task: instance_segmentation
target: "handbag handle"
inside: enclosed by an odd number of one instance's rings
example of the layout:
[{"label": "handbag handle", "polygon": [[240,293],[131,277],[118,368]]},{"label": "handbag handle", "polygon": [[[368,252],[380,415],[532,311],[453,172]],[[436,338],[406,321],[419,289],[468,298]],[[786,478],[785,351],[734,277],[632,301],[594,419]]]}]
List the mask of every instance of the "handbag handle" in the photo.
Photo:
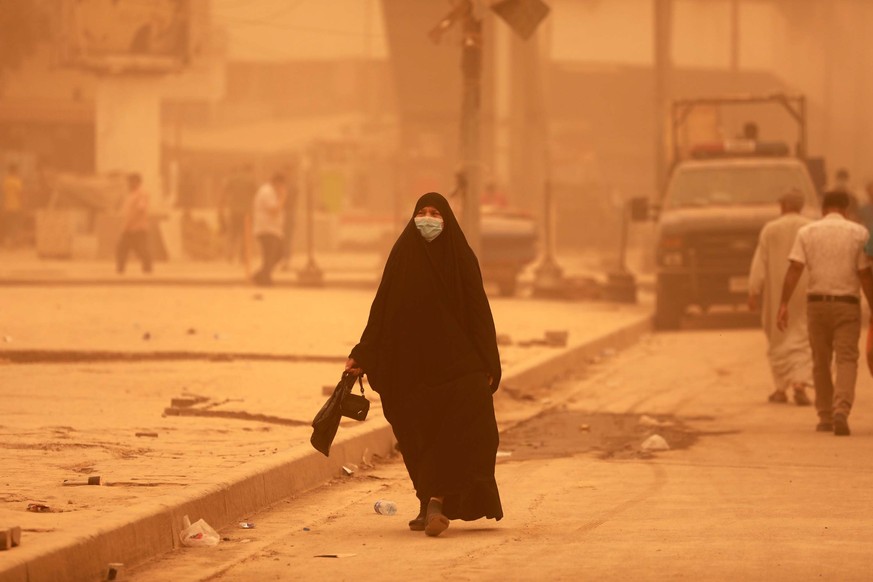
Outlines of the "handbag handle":
[{"label": "handbag handle", "polygon": [[[362,380],[364,373],[361,374],[356,377],[360,387],[362,397],[365,393]],[[351,372],[345,371],[343,373],[343,379],[347,378],[347,377],[351,376]],[[349,394],[354,385],[354,381],[349,389]]]}]

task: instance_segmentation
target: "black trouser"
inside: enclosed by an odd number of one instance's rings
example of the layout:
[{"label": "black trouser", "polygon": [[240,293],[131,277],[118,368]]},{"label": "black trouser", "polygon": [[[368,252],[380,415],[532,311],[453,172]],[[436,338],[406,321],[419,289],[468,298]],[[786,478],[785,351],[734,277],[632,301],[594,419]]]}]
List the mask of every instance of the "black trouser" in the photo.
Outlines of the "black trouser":
[{"label": "black trouser", "polygon": [[282,258],[282,240],[279,236],[272,234],[261,234],[257,237],[261,247],[262,265],[260,269],[254,276],[255,283],[262,285],[268,285],[272,284],[272,273],[275,267]]},{"label": "black trouser", "polygon": [[116,258],[117,273],[124,273],[129,251],[132,249],[142,262],[142,268],[144,273],[150,273],[152,270],[152,261],[149,248],[148,233],[145,231],[125,231],[122,234],[117,247]]}]

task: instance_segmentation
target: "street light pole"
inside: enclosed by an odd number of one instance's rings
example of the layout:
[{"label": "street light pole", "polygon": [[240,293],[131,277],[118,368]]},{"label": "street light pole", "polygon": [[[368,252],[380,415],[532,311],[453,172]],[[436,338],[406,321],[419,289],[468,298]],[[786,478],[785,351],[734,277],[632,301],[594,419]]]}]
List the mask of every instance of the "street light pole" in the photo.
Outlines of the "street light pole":
[{"label": "street light pole", "polygon": [[465,178],[463,217],[466,238],[474,252],[478,253],[481,245],[480,226],[480,201],[481,183],[480,120],[483,52],[482,47],[482,21],[474,16],[471,0],[465,0],[468,6],[463,21],[463,39],[461,63],[463,84],[462,93],[462,109],[460,134],[461,142],[462,171]]},{"label": "street light pole", "polygon": [[300,162],[298,183],[300,191],[304,192],[306,201],[307,249],[308,258],[305,267],[298,274],[298,280],[301,285],[310,286],[323,286],[323,273],[316,263],[314,255],[314,196],[311,177],[312,162],[308,155],[304,155]]}]

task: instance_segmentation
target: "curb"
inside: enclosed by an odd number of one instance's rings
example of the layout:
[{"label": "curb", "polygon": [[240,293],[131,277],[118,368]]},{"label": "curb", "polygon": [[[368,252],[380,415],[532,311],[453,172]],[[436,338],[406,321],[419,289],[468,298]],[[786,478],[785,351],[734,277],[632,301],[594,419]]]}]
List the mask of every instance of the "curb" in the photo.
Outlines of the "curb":
[{"label": "curb", "polygon": [[[302,493],[340,475],[344,463],[359,463],[365,452],[386,457],[394,451],[394,437],[390,426],[383,417],[340,431],[328,458],[304,446],[229,470],[218,483],[196,485],[183,494],[171,494],[139,505],[134,516],[108,516],[94,520],[87,533],[68,533],[38,546],[23,545],[5,554],[0,577],[0,582],[70,582],[86,579],[103,579],[108,563],[121,562],[130,567],[179,547],[182,516],[187,514],[194,520],[202,518],[218,530],[246,515],[259,511],[290,496]],[[651,330],[651,316],[645,316],[605,335],[573,345],[559,354],[545,354],[514,371],[503,383],[512,391],[548,384],[607,348],[620,349],[635,343],[641,335]]]},{"label": "curb", "polygon": [[[60,278],[56,279],[44,278],[0,278],[0,287],[163,287],[227,287],[250,288],[256,290],[264,288],[242,278],[215,279],[201,278],[175,278],[171,279],[163,278],[114,279],[100,278]],[[349,279],[333,279],[327,275],[320,285],[307,284],[296,280],[286,280],[280,279],[274,280],[272,285],[266,288],[278,289],[301,288],[318,288],[373,289],[378,286],[378,278],[364,278],[359,280]]]},{"label": "curb", "polygon": [[328,458],[306,447],[299,447],[263,460],[243,465],[227,472],[220,482],[196,486],[182,494],[172,494],[141,504],[133,516],[108,516],[94,520],[86,534],[79,533],[60,536],[46,544],[31,547],[24,544],[2,557],[12,561],[3,566],[0,577],[1,582],[67,582],[103,579],[107,565],[116,561],[130,566],[179,547],[182,516],[187,514],[194,520],[202,518],[218,530],[244,515],[251,514],[292,495],[314,488],[339,475],[344,464],[359,463],[365,452],[387,457],[394,451],[394,436],[388,423],[381,417],[372,422],[341,431]]}]

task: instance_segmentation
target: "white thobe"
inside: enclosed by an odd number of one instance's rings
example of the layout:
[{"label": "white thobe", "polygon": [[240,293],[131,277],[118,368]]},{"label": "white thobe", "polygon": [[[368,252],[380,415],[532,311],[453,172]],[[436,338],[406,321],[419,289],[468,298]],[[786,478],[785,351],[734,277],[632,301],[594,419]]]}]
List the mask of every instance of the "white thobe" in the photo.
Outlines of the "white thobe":
[{"label": "white thobe", "polygon": [[806,306],[806,272],[805,270],[788,305],[789,317],[788,327],[784,333],[777,328],[777,318],[784,278],[789,265],[788,257],[798,230],[811,220],[797,213],[787,213],[767,223],[761,232],[751,267],[749,283],[750,293],[760,295],[763,328],[768,340],[768,358],[777,390],[785,390],[794,384],[812,385],[812,361],[807,329]]}]

